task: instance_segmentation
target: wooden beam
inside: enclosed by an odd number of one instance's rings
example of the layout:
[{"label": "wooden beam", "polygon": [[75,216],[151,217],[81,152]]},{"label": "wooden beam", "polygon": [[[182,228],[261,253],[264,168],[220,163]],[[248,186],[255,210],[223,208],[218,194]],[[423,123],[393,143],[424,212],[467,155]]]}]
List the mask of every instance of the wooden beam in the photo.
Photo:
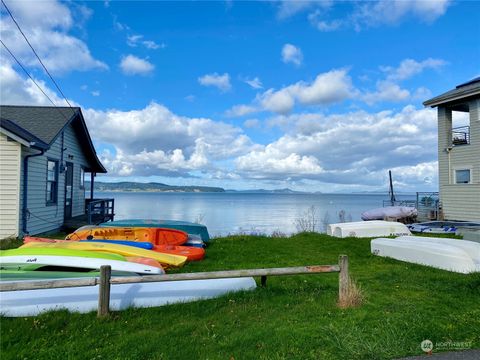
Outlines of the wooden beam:
[{"label": "wooden beam", "polygon": [[260,269],[238,270],[222,271],[208,272],[186,273],[159,275],[152,275],[129,277],[118,277],[110,279],[112,284],[138,283],[149,282],[171,281],[192,280],[211,279],[230,278],[264,276],[278,276],[287,275],[310,274],[322,273],[339,272],[340,270],[339,265],[319,265],[317,266],[291,267],[283,268],[272,268]]},{"label": "wooden beam", "polygon": [[339,303],[344,303],[346,300],[348,296],[349,276],[349,269],[348,256],[346,255],[340,255],[339,260],[339,266],[340,270],[339,279]]},{"label": "wooden beam", "polygon": [[111,266],[105,265],[101,266],[100,270],[99,293],[97,317],[104,317],[109,314],[110,292]]},{"label": "wooden beam", "polygon": [[[314,266],[293,267],[281,268],[274,268],[224,271],[208,272],[186,273],[159,275],[152,275],[125,277],[115,277],[110,279],[110,284],[141,283],[148,282],[171,281],[211,279],[262,276],[276,276],[287,275],[310,274],[338,272],[341,271],[339,265],[318,265]],[[59,288],[83,286],[94,286],[100,283],[98,278],[88,278],[83,279],[27,281],[4,283],[0,283],[0,292],[5,291],[11,291],[40,289]]]}]

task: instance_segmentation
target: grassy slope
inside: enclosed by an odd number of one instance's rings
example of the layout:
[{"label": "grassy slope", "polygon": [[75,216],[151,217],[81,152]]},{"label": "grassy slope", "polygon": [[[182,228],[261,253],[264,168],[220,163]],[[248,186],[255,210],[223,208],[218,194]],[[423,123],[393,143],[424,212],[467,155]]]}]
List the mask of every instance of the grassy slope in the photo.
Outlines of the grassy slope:
[{"label": "grassy slope", "polygon": [[248,268],[329,264],[336,264],[339,254],[349,254],[351,274],[363,289],[368,299],[362,307],[344,310],[337,308],[338,274],[326,274],[269,278],[266,288],[259,288],[253,292],[229,295],[218,299],[146,309],[132,309],[114,314],[106,320],[97,320],[94,313],[82,315],[63,312],[50,313],[35,318],[1,319],[1,358],[46,359],[86,358],[139,359],[321,359],[355,358],[374,359],[398,357],[421,353],[419,346],[421,340],[469,342],[476,348],[480,347],[480,306],[480,274],[462,275],[377,257],[370,255],[368,239],[336,239],[317,234],[302,234],[289,238],[275,238],[240,236],[218,239],[209,247],[206,258],[203,262],[190,264],[181,271],[203,271]]}]

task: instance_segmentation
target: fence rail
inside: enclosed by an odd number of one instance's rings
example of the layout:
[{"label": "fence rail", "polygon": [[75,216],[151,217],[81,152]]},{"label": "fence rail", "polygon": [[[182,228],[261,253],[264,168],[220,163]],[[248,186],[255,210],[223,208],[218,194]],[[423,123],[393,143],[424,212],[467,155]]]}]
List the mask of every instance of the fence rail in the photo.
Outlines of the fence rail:
[{"label": "fence rail", "polygon": [[84,279],[69,279],[49,280],[23,281],[0,283],[0,292],[11,291],[46,289],[73,287],[94,286],[99,285],[99,297],[98,316],[103,317],[109,313],[110,293],[110,289],[111,285],[120,284],[154,282],[165,281],[197,280],[248,277],[257,276],[261,277],[261,284],[265,287],[267,276],[278,276],[308,274],[330,273],[335,272],[339,272],[339,302],[343,302],[348,295],[349,276],[348,255],[340,255],[338,265],[321,265],[294,267],[254,269],[191,273],[121,277],[111,278],[111,266],[102,266],[100,270],[100,277]]}]

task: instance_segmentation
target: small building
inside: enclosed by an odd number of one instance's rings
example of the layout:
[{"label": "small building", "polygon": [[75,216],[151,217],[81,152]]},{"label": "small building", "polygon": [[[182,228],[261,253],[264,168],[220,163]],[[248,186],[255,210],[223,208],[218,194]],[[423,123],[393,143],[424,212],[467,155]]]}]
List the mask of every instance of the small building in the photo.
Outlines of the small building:
[{"label": "small building", "polygon": [[[90,172],[91,189],[93,189],[93,177],[98,173],[106,173],[106,170],[99,160],[96,153],[80,108],[74,107],[2,106],[0,108],[0,239],[21,236],[27,233],[31,235],[59,230],[67,219],[86,214],[85,186],[86,174]],[[91,190],[89,198],[93,199],[93,190]]]},{"label": "small building", "polygon": [[438,157],[439,179],[439,194],[444,220],[455,220],[480,221],[480,76],[468,82],[460,85],[454,89],[424,102],[424,106],[437,107],[438,113]]}]

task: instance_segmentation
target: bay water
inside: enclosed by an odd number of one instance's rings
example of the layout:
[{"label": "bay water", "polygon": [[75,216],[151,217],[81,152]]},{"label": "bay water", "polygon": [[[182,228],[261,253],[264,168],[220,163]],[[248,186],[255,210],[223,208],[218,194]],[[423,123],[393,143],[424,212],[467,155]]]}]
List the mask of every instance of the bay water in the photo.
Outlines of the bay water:
[{"label": "bay water", "polygon": [[[115,198],[115,220],[130,219],[165,219],[198,222],[207,225],[211,237],[242,233],[270,235],[275,232],[288,235],[297,232],[299,221],[311,218],[313,208],[316,222],[315,230],[321,232],[325,230],[325,224],[339,222],[342,211],[346,221],[360,221],[362,212],[375,208],[382,207],[383,200],[387,200],[389,195],[383,194],[281,194],[259,193],[178,193],[156,192],[95,192],[95,198]],[[398,195],[396,200],[414,200],[416,195]]]}]

